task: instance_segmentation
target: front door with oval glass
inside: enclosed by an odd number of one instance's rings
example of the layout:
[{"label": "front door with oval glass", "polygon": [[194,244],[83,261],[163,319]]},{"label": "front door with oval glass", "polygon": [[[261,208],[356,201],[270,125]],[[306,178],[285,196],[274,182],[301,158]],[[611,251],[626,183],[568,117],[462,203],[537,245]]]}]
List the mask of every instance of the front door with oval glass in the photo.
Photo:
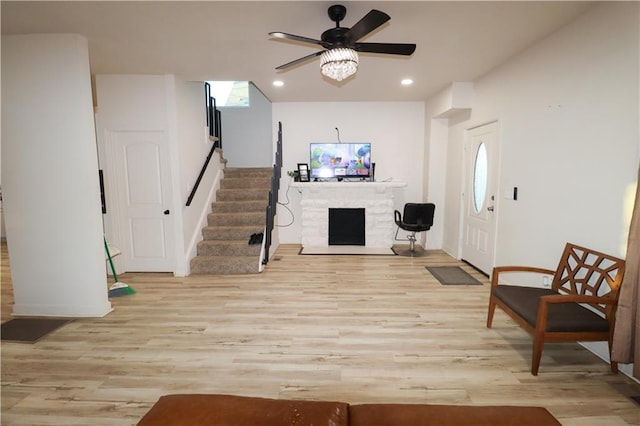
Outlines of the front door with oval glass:
[{"label": "front door with oval glass", "polygon": [[495,176],[498,165],[496,161],[497,144],[496,137],[497,124],[495,122],[468,130],[465,142],[465,160],[466,168],[465,179],[464,204],[465,212],[462,227],[462,259],[466,261],[485,273],[490,274],[494,264],[496,219]]}]

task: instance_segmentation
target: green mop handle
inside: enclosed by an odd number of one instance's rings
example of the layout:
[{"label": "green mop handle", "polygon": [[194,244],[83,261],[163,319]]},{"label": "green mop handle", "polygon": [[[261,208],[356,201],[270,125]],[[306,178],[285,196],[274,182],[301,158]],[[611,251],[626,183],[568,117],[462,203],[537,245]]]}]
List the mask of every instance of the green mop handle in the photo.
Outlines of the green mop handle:
[{"label": "green mop handle", "polygon": [[104,245],[105,249],[113,276],[114,276],[114,281],[118,283],[118,279],[115,270],[111,255],[110,254],[107,243],[106,238],[107,237],[103,237]]}]

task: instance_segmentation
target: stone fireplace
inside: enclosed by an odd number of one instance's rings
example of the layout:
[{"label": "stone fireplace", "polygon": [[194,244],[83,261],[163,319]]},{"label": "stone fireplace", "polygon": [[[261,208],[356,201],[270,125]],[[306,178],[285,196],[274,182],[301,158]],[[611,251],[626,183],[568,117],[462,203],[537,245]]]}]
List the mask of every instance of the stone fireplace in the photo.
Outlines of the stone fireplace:
[{"label": "stone fireplace", "polygon": [[[331,245],[329,241],[329,222],[330,210],[349,210],[352,214],[355,210],[364,211],[364,241],[361,245],[372,248],[391,248],[393,244],[393,237],[395,232],[393,195],[394,189],[406,186],[405,182],[295,182],[290,185],[302,192],[302,229],[301,242],[303,247],[326,247]],[[354,224],[354,218],[349,221]]]}]

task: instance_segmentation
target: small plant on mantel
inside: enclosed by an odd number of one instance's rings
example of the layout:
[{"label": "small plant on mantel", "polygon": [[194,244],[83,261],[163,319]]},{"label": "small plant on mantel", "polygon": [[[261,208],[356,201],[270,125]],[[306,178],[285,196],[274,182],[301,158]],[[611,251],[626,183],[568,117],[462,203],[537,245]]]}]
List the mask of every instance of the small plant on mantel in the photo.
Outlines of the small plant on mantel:
[{"label": "small plant on mantel", "polygon": [[292,177],[295,182],[298,182],[299,180],[299,171],[295,170],[293,171],[289,171],[287,172],[288,176]]}]

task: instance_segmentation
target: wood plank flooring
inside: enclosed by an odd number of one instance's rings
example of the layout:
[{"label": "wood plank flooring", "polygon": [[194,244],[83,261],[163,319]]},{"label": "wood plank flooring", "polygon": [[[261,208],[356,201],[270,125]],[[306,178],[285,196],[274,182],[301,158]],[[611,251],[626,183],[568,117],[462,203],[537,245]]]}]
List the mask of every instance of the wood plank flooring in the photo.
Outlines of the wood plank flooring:
[{"label": "wood plank flooring", "polygon": [[[489,281],[471,268],[440,252],[430,252],[428,257],[299,255],[299,245],[281,245],[262,274],[176,278],[169,274],[125,274],[119,279],[131,285],[138,294],[111,299],[115,310],[104,318],[76,320],[34,344],[1,343],[2,425],[134,425],[161,395],[171,393],[219,393],[280,398],[346,401],[351,403],[390,402],[490,405],[528,405],[545,407],[565,425],[640,425],[640,406],[628,397],[640,394],[640,386],[621,374],[611,375],[608,365],[577,344],[548,344],[544,350],[539,377],[530,375],[531,338],[500,311],[496,312],[493,330],[485,327]],[[441,286],[426,270],[425,265],[459,265],[485,284],[481,286]],[[6,244],[2,245],[1,321],[11,319],[12,291]]]}]

